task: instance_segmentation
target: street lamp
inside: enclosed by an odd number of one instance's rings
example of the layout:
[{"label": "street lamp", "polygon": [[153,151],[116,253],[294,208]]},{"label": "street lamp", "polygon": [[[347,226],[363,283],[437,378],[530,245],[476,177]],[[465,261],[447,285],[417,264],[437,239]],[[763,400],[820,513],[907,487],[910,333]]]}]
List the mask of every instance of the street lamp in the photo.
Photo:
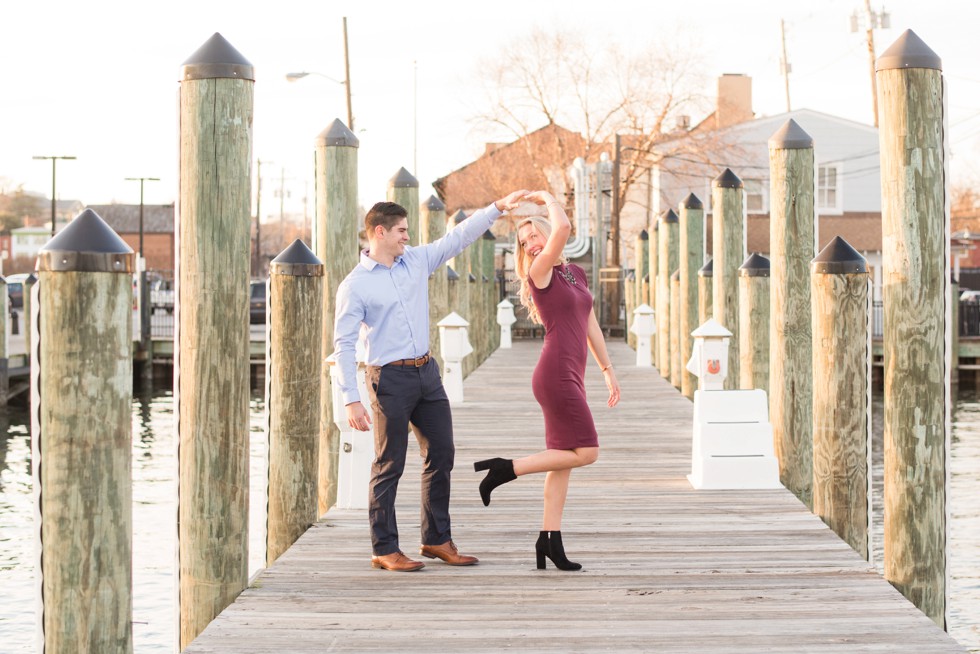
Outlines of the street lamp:
[{"label": "street lamp", "polygon": [[127,177],[124,181],[139,181],[140,183],[139,237],[139,253],[140,257],[145,259],[143,242],[144,238],[144,181],[160,181],[160,178],[144,177]]},{"label": "street lamp", "polygon": [[69,160],[75,160],[76,156],[32,156],[36,160],[46,160],[50,159],[52,163],[52,181],[51,204],[51,236],[53,237],[56,232],[56,162],[58,159]]},{"label": "street lamp", "polygon": [[312,74],[320,76],[337,83],[342,84],[346,87],[346,96],[348,120],[348,129],[354,133],[354,127],[351,98],[350,72],[347,29],[347,18],[343,16],[343,32],[345,75],[345,80],[341,81],[321,73],[313,72],[304,72],[288,73],[285,78],[289,81],[294,81]]},{"label": "street lamp", "polygon": [[[142,260],[139,270],[140,346],[142,351],[148,352],[148,346],[151,335],[151,310],[149,297],[144,249],[144,182],[149,181],[160,181],[159,178],[147,177],[127,177],[124,181],[140,181],[139,230],[139,252],[138,257]],[[150,361],[144,359],[143,366],[144,379],[152,378],[152,366]]]}]

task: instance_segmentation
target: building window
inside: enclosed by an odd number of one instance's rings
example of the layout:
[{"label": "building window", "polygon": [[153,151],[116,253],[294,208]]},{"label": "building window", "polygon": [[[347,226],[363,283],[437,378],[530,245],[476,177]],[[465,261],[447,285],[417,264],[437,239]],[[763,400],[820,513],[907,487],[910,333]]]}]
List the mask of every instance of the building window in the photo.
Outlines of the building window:
[{"label": "building window", "polygon": [[820,164],[818,170],[817,197],[817,209],[825,213],[842,213],[841,163]]},{"label": "building window", "polygon": [[754,179],[745,179],[743,183],[747,213],[766,213],[766,208],[764,185],[762,180]]}]

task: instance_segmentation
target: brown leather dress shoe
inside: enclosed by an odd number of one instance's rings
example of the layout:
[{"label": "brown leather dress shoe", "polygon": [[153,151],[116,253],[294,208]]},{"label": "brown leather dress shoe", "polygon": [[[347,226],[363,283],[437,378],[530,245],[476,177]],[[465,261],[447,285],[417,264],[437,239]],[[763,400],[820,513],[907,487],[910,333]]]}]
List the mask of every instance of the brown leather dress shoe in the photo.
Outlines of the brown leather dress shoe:
[{"label": "brown leather dress shoe", "polygon": [[422,562],[412,560],[399,551],[391,554],[379,556],[373,556],[371,562],[372,567],[392,571],[407,572],[419,570],[426,565]]},{"label": "brown leather dress shoe", "polygon": [[438,558],[449,565],[460,566],[477,564],[478,560],[475,556],[461,555],[452,540],[439,545],[422,545],[420,549],[420,554],[429,558]]}]

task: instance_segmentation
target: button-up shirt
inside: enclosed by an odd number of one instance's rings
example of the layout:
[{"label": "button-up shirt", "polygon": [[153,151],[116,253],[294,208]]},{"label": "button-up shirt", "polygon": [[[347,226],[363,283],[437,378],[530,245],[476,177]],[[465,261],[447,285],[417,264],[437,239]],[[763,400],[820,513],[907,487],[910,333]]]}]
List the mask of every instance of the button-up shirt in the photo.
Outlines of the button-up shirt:
[{"label": "button-up shirt", "polygon": [[492,204],[459,223],[443,237],[429,244],[414,247],[406,246],[404,254],[395,258],[390,268],[370,258],[366,251],[362,252],[359,263],[338,287],[335,311],[334,345],[336,362],[339,367],[340,387],[346,405],[360,400],[356,379],[355,346],[363,325],[367,365],[381,366],[393,361],[423,356],[429,349],[429,313],[428,280],[430,275],[484,234],[501,212]]}]

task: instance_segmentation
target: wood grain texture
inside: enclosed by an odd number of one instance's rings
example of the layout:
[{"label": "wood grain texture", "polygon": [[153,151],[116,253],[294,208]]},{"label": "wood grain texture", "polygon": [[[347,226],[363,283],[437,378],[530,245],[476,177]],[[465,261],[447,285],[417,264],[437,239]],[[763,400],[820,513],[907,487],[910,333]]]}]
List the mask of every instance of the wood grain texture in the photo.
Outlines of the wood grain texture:
[{"label": "wood grain texture", "polygon": [[946,537],[945,496],[947,462],[945,345],[948,326],[945,321],[945,286],[948,276],[946,249],[949,227],[944,202],[943,101],[941,73],[933,69],[882,70],[877,74],[880,114],[883,256],[884,350],[884,430],[885,576],[939,625],[945,622]]},{"label": "wood grain texture", "polygon": [[810,280],[809,265],[815,254],[814,211],[814,152],[812,148],[770,150],[770,329],[769,381],[770,419],[773,428],[774,446],[780,469],[780,480],[808,506],[812,505],[812,354]]},{"label": "wood grain texture", "polygon": [[740,358],[739,375],[739,389],[760,389],[769,392],[769,366],[770,344],[769,334],[770,324],[769,318],[770,304],[770,278],[765,276],[742,276],[738,277],[739,293],[739,348]]},{"label": "wood grain texture", "polygon": [[268,298],[270,353],[267,363],[269,393],[266,404],[269,415],[268,448],[268,463],[267,565],[271,565],[319,517],[317,485],[321,402],[321,346],[323,278],[275,274],[270,277]]},{"label": "wood grain texture", "polygon": [[40,350],[39,405],[34,406],[40,424],[38,473],[41,525],[41,564],[45,653],[132,652],[132,366],[132,276],[122,273],[40,272]]},{"label": "wood grain texture", "polygon": [[670,306],[671,300],[670,277],[679,268],[679,222],[666,222],[661,219],[658,230],[659,251],[658,256],[658,276],[657,305],[655,309],[657,324],[657,339],[659,352],[657,361],[661,376],[666,379],[670,379]]},{"label": "wood grain texture", "polygon": [[[363,228],[363,216],[359,215],[357,174],[358,166],[358,148],[353,146],[317,145],[315,149],[316,218],[313,251],[325,267],[323,285],[321,344],[321,354],[324,359],[334,352],[335,301],[337,288],[358,263],[360,257],[358,232]],[[320,374],[320,404],[318,462],[318,515],[322,515],[336,503],[340,434],[333,417],[332,386],[329,365],[322,363]]]},{"label": "wood grain texture", "polygon": [[386,200],[390,202],[394,202],[402,206],[407,211],[407,217],[409,233],[409,244],[413,246],[420,244],[423,240],[420,230],[420,211],[419,190],[418,186],[410,187],[396,187],[389,184],[386,195]]},{"label": "wood grain texture", "polygon": [[745,259],[744,244],[743,188],[725,188],[712,184],[713,226],[713,297],[712,310],[714,319],[733,333],[729,345],[728,372],[724,382],[726,390],[737,389],[740,380],[739,365],[739,351],[738,268]]},{"label": "wood grain texture", "polygon": [[670,320],[670,383],[680,391],[683,366],[686,364],[686,360],[682,361],[680,343],[682,339],[680,331],[680,279],[671,279]]},{"label": "wood grain texture", "polygon": [[701,325],[713,316],[712,301],[713,303],[713,277],[698,276],[698,325]]},{"label": "wood grain texture", "polygon": [[[524,456],[543,447],[543,418],[531,390],[530,376],[540,351],[541,341],[515,341],[512,349],[498,350],[465,381],[467,402],[453,409],[457,458],[452,480],[453,538],[463,552],[481,557],[478,565],[456,569],[428,559],[420,573],[392,573],[370,568],[370,540],[366,511],[333,511],[305,534],[188,648],[188,654],[283,652],[478,652],[736,652],[787,651],[849,654],[856,651],[963,652],[962,648],[899,594],[788,491],[693,491],[684,476],[690,471],[692,404],[650,368],[635,367],[635,354],[622,341],[611,341],[608,348],[624,393],[619,407],[607,409],[605,384],[594,366],[587,370],[585,384],[603,450],[596,464],[572,471],[562,534],[570,558],[585,565],[580,573],[535,570],[533,547],[541,520],[543,475],[524,476],[495,490],[489,508],[482,505],[477,488],[482,475],[472,472],[471,462],[494,456]],[[401,480],[397,504],[403,552],[417,557],[419,533],[418,510],[422,461],[412,440],[406,470]]]},{"label": "wood grain texture", "polygon": [[180,644],[189,642],[247,586],[248,545],[249,413],[249,275],[253,82],[233,79],[204,79],[182,82],[180,92],[180,186],[178,234],[175,382],[178,410],[179,507],[178,511]]},{"label": "wood grain texture", "polygon": [[[437,323],[448,315],[448,276],[444,265],[429,277],[429,329],[430,351],[442,370],[443,366]],[[424,244],[432,243],[446,235],[446,210],[432,210],[423,203],[420,207],[420,223],[419,230]]]},{"label": "wood grain texture", "polygon": [[869,474],[871,427],[868,423],[867,335],[868,331],[868,273],[842,274],[814,274],[811,283],[813,346],[813,511],[863,558],[869,559]]},{"label": "wood grain texture", "polygon": [[[650,222],[648,231],[649,235],[648,260],[649,290],[648,288],[649,297],[648,304],[654,311],[656,316],[658,286],[659,264],[659,217],[654,216]],[[656,331],[651,337],[651,359],[655,367],[659,368],[659,349]]]},{"label": "wood grain texture", "polygon": [[682,393],[692,401],[697,387],[697,378],[685,368],[692,354],[693,348],[693,339],[690,335],[703,321],[699,321],[698,272],[705,262],[704,249],[704,209],[685,208],[682,204],[679,209],[679,254],[680,288],[679,296],[680,308],[679,328],[680,334],[680,352],[682,372],[681,387]]}]

